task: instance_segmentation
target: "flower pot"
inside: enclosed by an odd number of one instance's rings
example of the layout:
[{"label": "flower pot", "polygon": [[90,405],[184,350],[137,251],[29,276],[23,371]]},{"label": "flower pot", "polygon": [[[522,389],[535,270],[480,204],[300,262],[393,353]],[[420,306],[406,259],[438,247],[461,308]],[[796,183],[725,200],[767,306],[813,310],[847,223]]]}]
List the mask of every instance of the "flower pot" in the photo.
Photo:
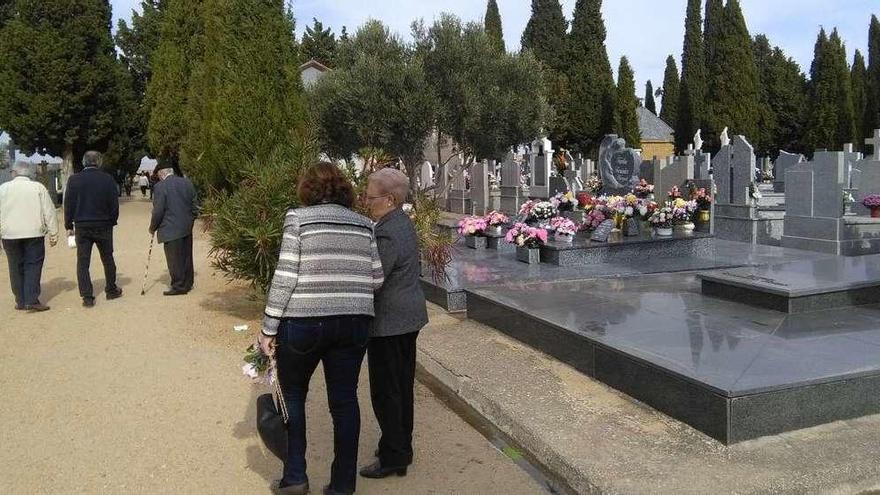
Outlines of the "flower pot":
[{"label": "flower pot", "polygon": [[496,237],[501,237],[503,234],[503,227],[500,225],[494,225],[496,226],[491,226],[487,228],[486,233],[486,235]]},{"label": "flower pot", "polygon": [[667,237],[672,236],[673,234],[673,228],[662,228],[658,227],[654,229],[656,230],[655,231],[658,236]]},{"label": "flower pot", "polygon": [[574,236],[575,235],[565,234],[555,233],[554,236],[554,240],[559,243],[569,243],[573,242]]},{"label": "flower pot", "polygon": [[487,245],[487,241],[486,237],[480,236],[467,236],[465,239],[467,247],[474,249],[481,250],[486,249]]},{"label": "flower pot", "polygon": [[518,261],[530,264],[536,264],[540,262],[540,248],[532,248],[520,247],[518,246],[516,250],[516,256]]},{"label": "flower pot", "polygon": [[871,217],[874,218],[880,218],[880,207],[874,207],[876,208],[871,208]]},{"label": "flower pot", "polygon": [[699,210],[698,215],[698,220],[702,223],[706,223],[710,222],[710,214],[711,214],[710,210],[706,209],[707,210]]},{"label": "flower pot", "polygon": [[675,226],[675,229],[684,232],[688,233],[689,232],[693,232],[695,229],[695,224],[692,222],[687,222],[685,223],[679,224]]}]

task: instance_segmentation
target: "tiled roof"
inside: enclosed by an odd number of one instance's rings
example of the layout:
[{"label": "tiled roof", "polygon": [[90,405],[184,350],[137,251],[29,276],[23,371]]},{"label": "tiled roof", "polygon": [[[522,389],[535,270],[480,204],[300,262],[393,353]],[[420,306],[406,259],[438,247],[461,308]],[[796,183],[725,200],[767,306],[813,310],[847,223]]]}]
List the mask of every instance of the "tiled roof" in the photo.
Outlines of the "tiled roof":
[{"label": "tiled roof", "polygon": [[674,142],[674,131],[672,127],[649,110],[643,106],[639,106],[637,109],[641,139],[647,141]]}]

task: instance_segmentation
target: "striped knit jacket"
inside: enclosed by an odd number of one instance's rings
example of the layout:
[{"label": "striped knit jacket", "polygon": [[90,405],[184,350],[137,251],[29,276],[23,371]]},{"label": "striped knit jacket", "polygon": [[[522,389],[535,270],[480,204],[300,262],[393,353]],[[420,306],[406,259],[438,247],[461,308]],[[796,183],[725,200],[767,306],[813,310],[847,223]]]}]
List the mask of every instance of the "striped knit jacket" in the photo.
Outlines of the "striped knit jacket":
[{"label": "striped knit jacket", "polygon": [[329,204],[308,207],[288,211],[285,218],[282,243],[279,260],[270,289],[263,324],[263,333],[270,336],[276,335],[280,320],[288,318],[308,318],[341,315],[374,315],[373,293],[383,284],[383,272],[370,220],[342,206]]}]

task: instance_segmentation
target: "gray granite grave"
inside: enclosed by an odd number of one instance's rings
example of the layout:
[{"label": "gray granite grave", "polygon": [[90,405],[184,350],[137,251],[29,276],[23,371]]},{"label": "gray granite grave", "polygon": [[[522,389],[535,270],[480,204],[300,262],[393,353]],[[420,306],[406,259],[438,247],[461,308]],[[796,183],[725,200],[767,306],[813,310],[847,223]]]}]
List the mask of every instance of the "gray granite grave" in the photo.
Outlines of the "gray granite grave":
[{"label": "gray granite grave", "polygon": [[780,193],[785,193],[785,176],[787,171],[791,166],[806,162],[806,158],[800,154],[793,154],[785,151],[781,151],[774,165],[774,191]]},{"label": "gray granite grave", "polygon": [[447,201],[448,211],[458,214],[471,214],[473,207],[471,197],[471,192],[467,186],[466,172],[472,174],[474,166],[466,167],[464,168],[459,167],[454,169],[454,174],[449,192]]},{"label": "gray granite grave", "polygon": [[647,258],[661,259],[678,257],[713,258],[715,253],[714,238],[709,234],[693,232],[689,233],[676,231],[672,237],[657,236],[652,232],[644,231],[634,236],[625,236],[619,231],[613,233],[603,241],[597,241],[584,234],[578,234],[571,243],[558,243],[550,240],[541,250],[541,262],[567,267],[612,262],[628,262],[637,263]]},{"label": "gray granite grave", "polygon": [[603,182],[603,193],[619,195],[629,193],[639,181],[639,174],[642,161],[639,151],[626,147],[626,141],[616,135],[607,135],[603,140],[600,146],[599,163],[599,175]]},{"label": "gray granite grave", "polygon": [[488,160],[484,160],[475,163],[471,168],[471,185],[470,190],[471,210],[469,213],[475,215],[484,215],[491,210],[489,203],[490,197],[489,175],[490,169]]},{"label": "gray granite grave", "polygon": [[532,145],[530,156],[532,163],[530,172],[529,193],[530,197],[542,199],[547,199],[551,196],[550,191],[550,186],[551,172],[553,165],[553,152],[552,143],[546,138],[542,140],[535,141]]},{"label": "gray granite grave", "polygon": [[695,157],[691,155],[669,157],[665,160],[661,160],[655,159],[653,163],[653,177],[655,189],[655,196],[664,198],[674,185],[683,188],[688,181],[695,179]]},{"label": "gray granite grave", "polygon": [[519,210],[521,205],[528,199],[523,193],[521,182],[522,172],[521,166],[512,151],[506,155],[501,167],[500,204],[500,209],[509,215],[515,215]]}]

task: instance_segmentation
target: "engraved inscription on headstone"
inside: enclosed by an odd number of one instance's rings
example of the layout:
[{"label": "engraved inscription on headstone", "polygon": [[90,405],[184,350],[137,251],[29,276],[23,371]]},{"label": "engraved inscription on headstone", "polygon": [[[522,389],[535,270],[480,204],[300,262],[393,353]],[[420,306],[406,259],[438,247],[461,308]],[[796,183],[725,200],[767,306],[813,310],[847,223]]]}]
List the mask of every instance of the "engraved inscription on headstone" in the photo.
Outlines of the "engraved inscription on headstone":
[{"label": "engraved inscription on headstone", "polygon": [[629,218],[626,223],[625,234],[626,236],[631,237],[639,236],[641,232],[640,222],[635,218]]},{"label": "engraved inscription on headstone", "polygon": [[614,228],[614,222],[611,220],[605,220],[598,226],[591,236],[591,241],[596,242],[607,242],[609,236]]}]

